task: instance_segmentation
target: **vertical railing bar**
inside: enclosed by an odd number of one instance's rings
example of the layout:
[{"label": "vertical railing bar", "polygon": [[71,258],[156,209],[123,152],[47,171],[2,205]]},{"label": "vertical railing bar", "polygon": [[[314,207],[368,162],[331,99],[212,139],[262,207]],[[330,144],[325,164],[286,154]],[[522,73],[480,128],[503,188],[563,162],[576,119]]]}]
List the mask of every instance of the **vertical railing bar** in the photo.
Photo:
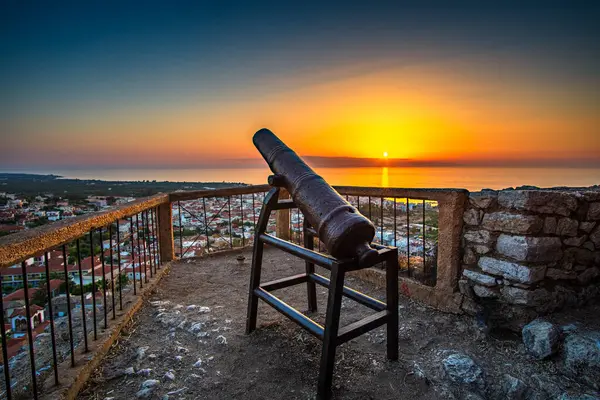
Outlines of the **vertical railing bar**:
[{"label": "vertical railing bar", "polygon": [[2,278],[0,275],[0,333],[2,341],[2,349],[5,383],[7,399],[10,400],[12,399],[11,387],[10,370],[8,354],[7,347],[7,338],[5,326],[4,310],[3,301],[1,301],[3,297],[3,285]]},{"label": "vertical railing bar", "polygon": [[[135,214],[136,222],[137,244],[138,261],[140,273],[139,281],[140,285],[140,289],[143,289],[143,282],[144,280],[141,275],[142,269],[142,258],[140,240],[139,218],[139,214]],[[134,273],[135,275],[135,270]]]},{"label": "vertical railing bar", "polygon": [[257,230],[256,229],[256,220],[255,203],[255,195],[256,194],[252,193],[252,205],[253,223],[253,231]]},{"label": "vertical railing bar", "polygon": [[289,239],[293,244],[293,228],[292,230],[293,225],[292,220],[293,214],[290,209],[288,212],[289,219],[288,217],[289,238]]},{"label": "vertical railing bar", "polygon": [[113,320],[116,319],[115,301],[114,282],[114,266],[113,235],[113,226],[112,222],[109,226],[109,246],[110,268],[110,278],[111,282],[110,283],[111,289],[112,317]]},{"label": "vertical railing bar", "polygon": [[158,235],[158,207],[154,207],[152,211],[153,227],[153,240],[155,248],[155,258],[156,266],[159,270],[161,266],[160,259],[160,255]]},{"label": "vertical railing bar", "polygon": [[381,232],[380,236],[381,244],[382,246],[384,244],[383,239],[384,224],[383,219],[383,214],[384,200],[382,196],[380,199],[380,217],[381,221],[380,222]]},{"label": "vertical railing bar", "polygon": [[31,314],[28,291],[28,286],[26,264],[24,260],[21,264],[23,279],[23,284],[24,296],[26,312],[26,320],[28,339],[31,370],[32,387],[33,391],[34,399],[38,399],[37,390],[36,370],[35,363],[34,347],[33,334],[31,324]]},{"label": "vertical railing bar", "polygon": [[153,276],[152,263],[152,259],[149,246],[149,230],[147,210],[141,212],[142,218],[142,226],[144,230],[144,235],[143,239],[144,245],[144,255],[148,254],[147,259],[144,256],[145,264],[149,265],[150,274],[150,278],[154,277]]},{"label": "vertical railing bar", "polygon": [[422,237],[422,246],[423,258],[422,256],[423,262],[423,270],[424,278],[426,278],[425,273],[426,275],[426,246],[425,237],[426,233],[425,224],[425,206],[426,204],[424,199],[422,202],[422,230],[423,228]]},{"label": "vertical railing bar", "polygon": [[392,199],[394,200],[393,213],[393,217],[394,237],[394,245],[396,248],[397,244],[397,200],[396,202],[397,198],[395,197]]},{"label": "vertical railing bar", "polygon": [[245,236],[244,217],[244,209],[243,194],[241,194],[240,196],[240,200],[241,220],[241,229],[242,243],[242,247],[245,247]]},{"label": "vertical railing bar", "polygon": [[117,261],[118,273],[119,295],[119,299],[120,311],[124,310],[123,309],[122,300],[122,285],[121,278],[122,280],[121,271],[121,259],[120,236],[120,223],[118,219],[117,222],[116,231],[117,249]]},{"label": "vertical railing bar", "polygon": [[182,224],[181,205],[179,200],[178,203],[178,212],[179,228],[180,248],[180,257],[182,257],[183,247],[183,242],[182,244],[183,239],[182,232]]},{"label": "vertical railing bar", "polygon": [[81,262],[80,239],[77,239],[76,243],[77,253],[77,259],[79,276],[80,284],[80,291],[82,315],[83,329],[84,332],[85,352],[89,351],[88,347],[87,328],[85,306],[85,296],[83,288],[82,266]]},{"label": "vertical railing bar", "polygon": [[[145,227],[145,222],[144,213],[143,211],[139,214],[141,214],[142,225],[143,235],[144,235],[142,239],[143,247],[144,276],[144,280],[147,284],[148,280],[148,276],[147,269],[148,264],[147,257],[147,244],[146,237],[147,233]],[[140,232],[139,223],[138,225],[138,241],[140,237]],[[151,272],[151,267],[150,270]]]},{"label": "vertical railing bar", "polygon": [[[151,269],[154,268],[154,274],[158,273],[157,272],[157,267],[155,249],[154,237],[155,233],[154,229],[153,210],[153,209],[146,210],[146,217],[147,233],[148,231],[147,237],[147,241],[149,244],[149,254]],[[152,235],[149,234],[152,233]]]},{"label": "vertical railing bar", "polygon": [[410,265],[410,232],[409,203],[409,199],[407,196],[406,201],[406,210],[407,232],[407,267],[408,277],[412,276],[412,273]]},{"label": "vertical railing bar", "polygon": [[211,252],[210,251],[210,244],[208,230],[207,214],[206,205],[206,198],[204,197],[202,198],[203,204],[204,221],[205,227],[205,232],[207,243],[206,247],[207,249],[207,253]]},{"label": "vertical railing bar", "polygon": [[[136,295],[136,275],[135,264],[134,241],[133,220],[133,216],[131,216],[130,219],[130,234],[131,252],[131,256],[133,272],[133,281],[134,295]],[[122,310],[122,305],[121,308]]]},{"label": "vertical railing bar", "polygon": [[52,295],[50,285],[49,262],[48,258],[48,254],[46,251],[44,254],[44,259],[46,279],[47,294],[48,302],[48,308],[50,317],[51,337],[53,360],[53,365],[55,380],[55,385],[59,385],[58,372],[58,366],[56,348],[55,330],[54,321],[54,317],[52,305]]},{"label": "vertical railing bar", "polygon": [[298,231],[298,243],[300,246],[303,242],[302,241],[302,234],[301,236],[302,229],[300,229],[300,209],[298,208],[296,208],[296,212]]},{"label": "vertical railing bar", "polygon": [[71,354],[71,367],[75,367],[74,346],[72,326],[71,308],[70,293],[70,285],[69,287],[70,278],[68,274],[68,261],[66,249],[66,245],[63,245],[62,248],[65,279],[66,293],[68,322],[69,338]]},{"label": "vertical railing bar", "polygon": [[230,244],[230,248],[233,248],[233,238],[232,225],[231,206],[231,196],[228,196],[228,218],[229,228]]},{"label": "vertical railing bar", "polygon": [[92,311],[93,317],[93,324],[94,340],[97,340],[97,324],[96,299],[95,294],[96,296],[95,273],[94,251],[93,236],[93,229],[90,232],[90,260],[92,275],[92,303],[93,307]]},{"label": "vertical railing bar", "polygon": [[108,325],[107,308],[106,285],[105,272],[105,259],[104,261],[105,255],[104,249],[103,234],[102,227],[99,228],[100,233],[101,253],[101,261],[102,275],[103,297],[104,324],[104,329],[107,329]]}]

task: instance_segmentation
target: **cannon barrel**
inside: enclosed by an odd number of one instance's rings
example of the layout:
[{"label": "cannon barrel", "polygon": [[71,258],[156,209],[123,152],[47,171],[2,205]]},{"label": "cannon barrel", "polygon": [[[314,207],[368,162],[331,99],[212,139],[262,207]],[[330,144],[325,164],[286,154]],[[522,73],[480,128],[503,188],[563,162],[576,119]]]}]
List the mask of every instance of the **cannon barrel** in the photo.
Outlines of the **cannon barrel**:
[{"label": "cannon barrel", "polygon": [[268,129],[261,129],[253,135],[253,142],[277,178],[277,183],[271,180],[271,184],[285,187],[290,193],[293,200],[310,224],[318,233],[320,239],[325,245],[330,254],[338,258],[346,258],[357,257],[359,266],[370,266],[377,257],[377,251],[371,248],[369,244],[375,236],[375,226],[355,208],[344,199],[320,176],[313,171],[300,157]]}]

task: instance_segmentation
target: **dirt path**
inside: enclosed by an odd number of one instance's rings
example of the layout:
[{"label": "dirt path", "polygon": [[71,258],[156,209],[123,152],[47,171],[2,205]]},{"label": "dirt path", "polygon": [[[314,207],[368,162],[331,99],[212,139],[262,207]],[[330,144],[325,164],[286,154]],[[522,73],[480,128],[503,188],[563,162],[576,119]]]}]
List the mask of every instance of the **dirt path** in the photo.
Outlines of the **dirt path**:
[{"label": "dirt path", "polygon": [[[159,286],[158,290],[115,346],[100,369],[96,371],[90,384],[79,399],[134,399],[138,397],[158,399],[314,399],[320,353],[320,342],[262,302],[259,303],[259,329],[250,336],[244,335],[250,253],[246,252],[246,263],[240,266],[232,254],[177,264]],[[503,375],[508,373],[524,381],[539,399],[551,398],[547,385],[553,385],[552,393],[581,388],[554,373],[552,362],[532,362],[517,337],[490,337],[481,333],[469,317],[441,314],[401,297],[400,322],[400,360],[396,362],[385,361],[385,328],[380,328],[338,347],[334,380],[334,399],[402,399],[501,398]],[[454,350],[470,355],[485,372],[486,388],[481,390],[455,385],[444,375],[441,361]],[[266,252],[263,281],[303,272],[304,263],[275,249]],[[372,311],[345,298],[343,305],[342,325],[369,315]],[[277,292],[285,301],[301,310],[306,308],[305,285]],[[384,291],[350,276],[347,285],[381,299]],[[325,310],[325,289],[318,287],[319,309]],[[142,383],[156,379],[155,386],[141,393]],[[323,324],[324,315],[320,312],[314,318]],[[126,370],[132,367],[135,373],[129,375]]]}]

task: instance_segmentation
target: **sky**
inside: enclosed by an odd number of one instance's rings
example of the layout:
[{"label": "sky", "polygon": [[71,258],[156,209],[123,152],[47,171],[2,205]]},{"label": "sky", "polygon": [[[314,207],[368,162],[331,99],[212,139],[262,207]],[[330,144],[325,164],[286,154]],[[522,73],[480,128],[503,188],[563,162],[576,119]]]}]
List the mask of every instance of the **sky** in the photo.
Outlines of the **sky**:
[{"label": "sky", "polygon": [[479,2],[463,3],[347,0],[343,2],[175,1],[116,2],[4,1],[0,7],[0,169],[119,167],[212,167],[255,164],[260,158],[250,139],[259,128],[268,127],[300,154],[328,165],[381,157],[386,151],[391,162],[420,165],[529,165],[600,166],[600,23],[600,2]]}]

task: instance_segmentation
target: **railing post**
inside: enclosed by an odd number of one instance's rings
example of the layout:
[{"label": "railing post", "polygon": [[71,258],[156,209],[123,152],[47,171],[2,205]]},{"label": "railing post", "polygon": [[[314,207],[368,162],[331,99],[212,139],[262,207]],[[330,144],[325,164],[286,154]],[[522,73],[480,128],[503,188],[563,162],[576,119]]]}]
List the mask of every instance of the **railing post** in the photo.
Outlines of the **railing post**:
[{"label": "railing post", "polygon": [[460,192],[448,194],[446,201],[439,202],[438,230],[438,246],[437,269],[436,289],[452,292],[457,290],[461,261],[461,236],[463,224],[463,214],[468,197],[467,193]]},{"label": "railing post", "polygon": [[159,221],[158,219],[159,227],[158,236],[161,259],[164,262],[172,261],[175,258],[174,253],[174,239],[173,232],[172,213],[171,202],[159,204],[158,210],[159,212]]},{"label": "railing post", "polygon": [[[290,209],[285,209],[276,211],[276,236],[281,239],[286,240],[290,240]],[[279,195],[279,199],[289,199],[290,195],[288,191],[284,188],[281,188]]]}]

